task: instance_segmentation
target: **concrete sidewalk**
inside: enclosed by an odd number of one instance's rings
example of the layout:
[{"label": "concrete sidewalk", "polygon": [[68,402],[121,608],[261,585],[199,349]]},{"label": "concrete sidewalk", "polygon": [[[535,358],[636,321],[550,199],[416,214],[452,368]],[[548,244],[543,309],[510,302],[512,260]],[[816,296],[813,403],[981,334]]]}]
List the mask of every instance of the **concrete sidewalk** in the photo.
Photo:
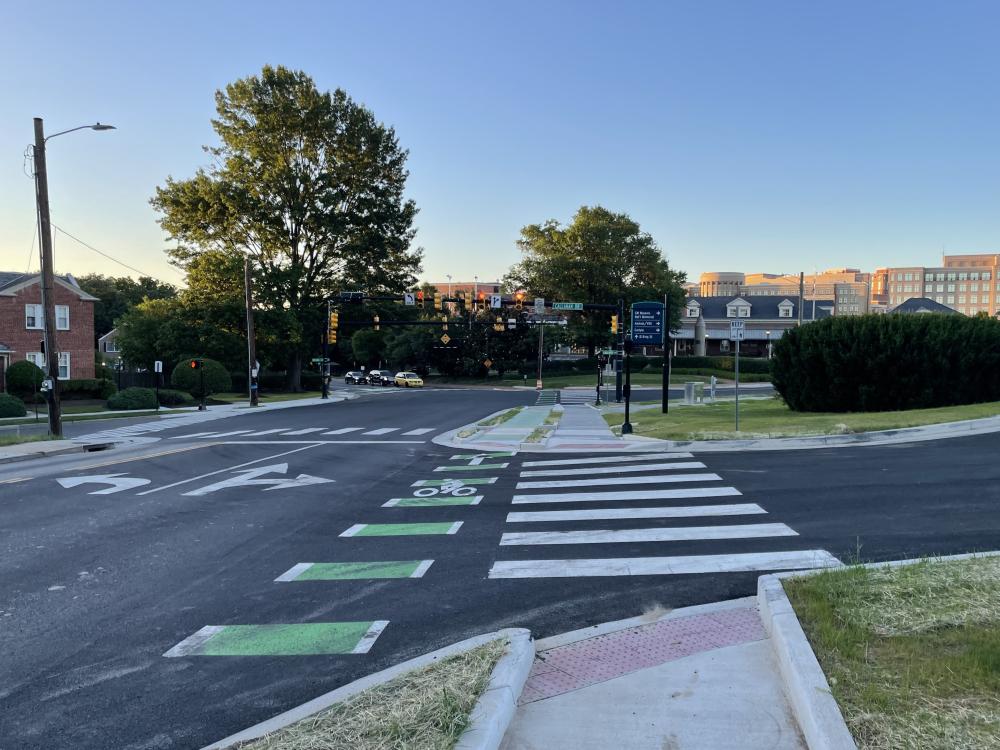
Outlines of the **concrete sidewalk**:
[{"label": "concrete sidewalk", "polygon": [[520,697],[518,709],[500,747],[504,750],[580,750],[624,747],[634,750],[718,750],[722,748],[800,750],[806,748],[785,693],[772,646],[758,614],[756,596],[588,628],[536,642],[536,660]]},{"label": "concrete sidewalk", "polygon": [[5,446],[0,446],[0,464],[10,463],[45,457],[74,453],[97,451],[112,447],[112,443],[105,441],[81,441],[53,439],[34,441]]}]

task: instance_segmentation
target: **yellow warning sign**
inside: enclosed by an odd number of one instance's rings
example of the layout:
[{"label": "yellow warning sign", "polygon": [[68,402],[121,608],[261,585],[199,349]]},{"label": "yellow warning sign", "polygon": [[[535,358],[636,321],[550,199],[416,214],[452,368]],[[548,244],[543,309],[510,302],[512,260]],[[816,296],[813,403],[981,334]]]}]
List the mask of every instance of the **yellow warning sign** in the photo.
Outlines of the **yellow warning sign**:
[{"label": "yellow warning sign", "polygon": [[489,368],[493,365],[492,360],[488,359],[484,360],[483,365],[487,368]]},{"label": "yellow warning sign", "polygon": [[439,338],[442,343],[447,345],[450,341],[451,340],[449,335],[448,334],[444,334]]}]

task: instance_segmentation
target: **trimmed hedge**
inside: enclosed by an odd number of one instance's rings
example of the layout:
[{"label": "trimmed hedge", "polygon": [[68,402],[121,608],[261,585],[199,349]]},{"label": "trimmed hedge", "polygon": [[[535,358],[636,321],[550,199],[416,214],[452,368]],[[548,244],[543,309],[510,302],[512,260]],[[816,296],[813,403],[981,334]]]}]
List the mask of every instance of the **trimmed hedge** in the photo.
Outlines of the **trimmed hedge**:
[{"label": "trimmed hedge", "polygon": [[[176,365],[171,374],[171,384],[177,389],[186,391],[196,398],[210,395],[214,393],[229,392],[232,388],[232,380],[226,368],[218,361],[207,358],[202,358],[203,365],[201,369],[193,369],[191,365],[192,359],[183,360]],[[204,394],[200,389],[204,381]]]},{"label": "trimmed hedge", "polygon": [[[684,369],[714,369],[735,372],[735,358],[727,356],[708,356],[704,357],[688,356],[679,356],[672,358],[672,367]],[[767,374],[771,373],[770,361],[766,359],[740,356],[740,367],[741,373],[756,374]]]},{"label": "trimmed hedge", "polygon": [[44,377],[43,370],[28,360],[19,360],[10,364],[5,371],[5,378],[7,390],[14,395],[22,397],[31,396],[38,390]]},{"label": "trimmed hedge", "polygon": [[0,418],[13,417],[21,417],[26,416],[26,410],[23,401],[15,396],[8,394],[0,393]]},{"label": "trimmed hedge", "polygon": [[[671,359],[673,368],[692,369],[711,369],[735,372],[735,358],[724,356],[698,357],[689,356],[678,356]],[[596,372],[597,364],[596,358],[585,358],[577,360],[546,360],[543,371],[548,375],[588,373]],[[659,371],[662,367],[662,356],[631,355],[631,368],[633,372],[646,371]],[[740,361],[741,374],[770,374],[770,361],[766,359],[741,356]],[[531,361],[522,364],[519,368],[519,374],[533,375],[537,370],[537,361]]]},{"label": "trimmed hedge", "polygon": [[[258,378],[258,386],[261,391],[286,392],[286,372],[281,371],[277,372],[262,372]],[[322,386],[322,376],[320,372],[310,369],[302,369],[300,381],[304,390],[320,390]],[[238,393],[248,393],[248,380],[246,371],[245,372],[231,373],[232,391]]]},{"label": "trimmed hedge", "polygon": [[773,386],[792,410],[840,412],[887,411],[926,408],[1000,400],[1000,323],[994,319],[941,314],[838,316],[791,329],[774,346]]},{"label": "trimmed hedge", "polygon": [[183,391],[167,389],[162,389],[158,391],[159,404],[163,406],[178,406],[193,405],[196,401],[191,395]]},{"label": "trimmed hedge", "polygon": [[151,388],[129,387],[111,396],[107,402],[108,408],[114,410],[134,410],[157,409],[157,404],[156,392]]}]

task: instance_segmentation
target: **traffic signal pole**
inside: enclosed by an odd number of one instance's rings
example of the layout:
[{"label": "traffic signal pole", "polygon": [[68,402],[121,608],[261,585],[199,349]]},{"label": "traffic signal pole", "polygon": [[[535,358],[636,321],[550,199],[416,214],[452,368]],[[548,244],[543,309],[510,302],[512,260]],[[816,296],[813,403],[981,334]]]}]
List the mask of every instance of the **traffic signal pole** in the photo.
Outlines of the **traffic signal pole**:
[{"label": "traffic signal pole", "polygon": [[326,314],[324,326],[323,353],[323,372],[321,394],[322,399],[329,399],[329,335],[331,312],[329,299],[326,302]]},{"label": "traffic signal pole", "polygon": [[615,367],[615,382],[616,402],[622,402],[622,370],[624,355],[624,344],[625,338],[624,331],[625,327],[624,320],[624,313],[625,309],[624,300],[620,299],[618,303],[618,339],[616,343],[617,352],[617,359]]},{"label": "traffic signal pole", "polygon": [[671,362],[670,317],[670,296],[668,291],[664,296],[664,303],[662,323],[663,362],[662,367],[662,395],[661,410],[663,414],[668,414],[669,389]]}]

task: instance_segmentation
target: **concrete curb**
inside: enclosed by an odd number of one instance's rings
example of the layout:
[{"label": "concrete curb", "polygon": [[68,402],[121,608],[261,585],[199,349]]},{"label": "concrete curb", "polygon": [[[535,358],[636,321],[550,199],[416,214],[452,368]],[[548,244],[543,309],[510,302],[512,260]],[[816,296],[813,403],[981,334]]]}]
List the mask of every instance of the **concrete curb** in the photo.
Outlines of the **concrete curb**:
[{"label": "concrete curb", "polygon": [[528,629],[513,629],[508,632],[509,642],[505,653],[494,667],[488,686],[480,696],[470,714],[470,724],[456,744],[455,750],[497,750],[516,712],[517,703],[534,662],[535,650]]},{"label": "concrete curb", "polygon": [[796,719],[810,750],[858,750],[856,745],[833,696],[826,678],[783,589],[780,578],[774,575],[765,575],[758,578],[758,604],[762,623],[769,635],[789,701]]},{"label": "concrete curb", "polygon": [[[463,750],[497,748],[511,719],[534,658],[534,651],[530,639],[530,631],[522,629],[505,629],[470,638],[414,658],[362,678],[209,745],[201,750],[224,750],[238,743],[260,738],[350,698],[367,689],[388,682],[404,673],[428,666],[444,658],[467,651],[497,639],[507,637],[509,642],[507,650],[494,668],[489,684],[470,714],[471,725],[458,741]],[[496,728],[500,728],[494,744],[462,744],[473,729],[478,729],[479,736],[485,739],[494,737]],[[513,696],[511,707],[505,719],[506,699],[501,700],[505,691]],[[489,702],[483,702],[489,693],[494,693]]]},{"label": "concrete curb", "polygon": [[[100,441],[77,444],[67,444],[67,441],[57,441],[63,444],[49,449],[45,447],[21,454],[1,455],[4,449],[0,448],[0,464],[13,463],[40,458],[51,457],[65,454],[100,451],[112,448],[115,443],[108,441]],[[22,445],[31,445],[30,442]]]}]

